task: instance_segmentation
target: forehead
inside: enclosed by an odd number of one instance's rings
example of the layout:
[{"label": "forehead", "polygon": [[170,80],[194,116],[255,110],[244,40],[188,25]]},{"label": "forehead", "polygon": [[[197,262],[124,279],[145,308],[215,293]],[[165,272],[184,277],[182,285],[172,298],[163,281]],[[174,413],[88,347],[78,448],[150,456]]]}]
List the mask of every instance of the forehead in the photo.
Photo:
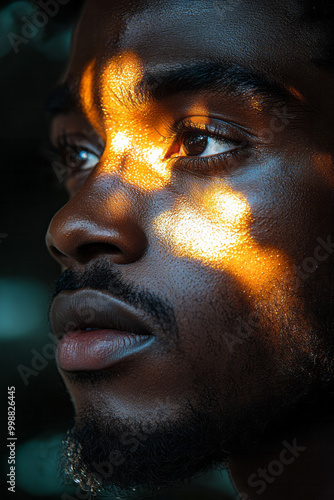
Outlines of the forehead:
[{"label": "forehead", "polygon": [[172,0],[156,1],[140,1],[88,0],[75,34],[70,66],[68,72],[72,74],[80,74],[89,61],[94,60],[103,64],[118,53],[129,51],[134,52],[141,60],[144,66],[174,65],[195,60],[218,59],[247,67],[278,80],[298,79],[298,75],[307,73],[310,77],[316,73],[316,67],[311,63],[316,56],[322,34],[319,27],[302,22],[302,10],[297,0],[283,0],[279,2],[272,0],[193,0],[189,2]]}]

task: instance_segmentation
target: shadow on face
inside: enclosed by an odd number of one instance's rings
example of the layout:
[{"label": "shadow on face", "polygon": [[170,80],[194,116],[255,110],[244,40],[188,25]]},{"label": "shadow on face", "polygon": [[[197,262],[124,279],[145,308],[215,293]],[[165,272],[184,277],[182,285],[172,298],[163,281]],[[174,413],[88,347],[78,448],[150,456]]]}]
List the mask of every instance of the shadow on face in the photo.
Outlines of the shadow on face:
[{"label": "shadow on face", "polygon": [[[52,310],[53,323],[59,328],[58,365],[73,398],[82,432],[76,439],[86,442],[83,462],[104,461],[109,454],[103,456],[86,437],[90,432],[99,443],[114,442],[121,431],[141,433],[144,425],[154,425],[149,438],[140,443],[140,454],[128,453],[125,463],[133,468],[130,456],[136,455],[145,470],[127,484],[146,483],[149,462],[153,476],[162,465],[167,438],[173,432],[179,443],[174,458],[182,478],[228,457],[221,449],[233,449],[257,436],[264,423],[295,405],[307,384],[311,391],[329,376],[332,365],[331,326],[332,322],[333,228],[333,102],[331,98],[332,75],[315,64],[325,49],[319,42],[326,30],[320,23],[306,22],[300,3],[281,4],[251,0],[190,2],[87,2],[74,38],[72,56],[61,87],[68,109],[62,108],[53,121],[52,138],[65,163],[70,200],[53,218],[46,238],[51,253],[66,270],[58,286]],[[207,458],[193,462],[189,469],[179,468],[188,449]],[[120,466],[118,480],[123,487],[129,472]],[[144,333],[151,338],[144,346],[137,338]],[[156,482],[165,484],[172,468]]]}]

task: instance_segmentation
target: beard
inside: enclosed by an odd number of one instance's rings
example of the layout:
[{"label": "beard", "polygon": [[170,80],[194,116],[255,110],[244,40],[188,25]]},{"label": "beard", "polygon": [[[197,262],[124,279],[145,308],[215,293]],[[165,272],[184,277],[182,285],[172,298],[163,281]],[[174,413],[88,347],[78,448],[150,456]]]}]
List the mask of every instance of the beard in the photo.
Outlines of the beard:
[{"label": "beard", "polygon": [[[226,467],[230,459],[242,454],[255,455],[262,442],[279,442],[282,435],[295,435],[300,425],[332,419],[334,386],[333,380],[334,366],[333,326],[334,314],[334,292],[329,279],[328,294],[314,293],[314,286],[304,289],[287,315],[280,301],[254,305],[255,315],[261,320],[256,331],[248,338],[251,363],[246,367],[251,377],[254,370],[270,353],[270,338],[275,332],[282,345],[282,358],[277,366],[279,375],[274,385],[270,380],[262,380],[266,390],[259,396],[252,394],[243,401],[234,399],[240,388],[235,376],[224,381],[225,391],[223,396],[219,389],[219,383],[212,374],[206,379],[194,376],[192,393],[198,397],[183,402],[167,416],[162,412],[135,419],[116,417],[110,408],[88,405],[77,413],[75,425],[68,433],[64,443],[60,469],[63,476],[72,480],[84,490],[128,499],[149,495],[182,485],[189,479],[210,469]],[[124,288],[114,276],[118,294],[150,311],[158,311],[160,321],[165,323],[165,331],[174,331],[173,344],[177,346],[178,334],[174,315],[168,305],[151,296],[144,298]],[[94,275],[95,282],[80,280],[71,272],[64,275],[56,292],[88,286],[104,290],[113,281],[110,272],[102,266],[99,277],[96,267]],[[108,382],[109,372],[81,372],[71,375],[77,384]],[[309,304],[311,313],[307,318],[305,331],[299,318],[307,317],[299,304]],[[258,339],[264,339],[269,331],[268,345],[259,343]],[[250,310],[246,304],[243,313],[244,318]],[[219,353],[218,346],[211,348]],[[195,375],[196,366],[192,366]]]},{"label": "beard", "polygon": [[[280,446],[283,440],[295,437],[297,430],[315,422],[333,421],[334,399],[334,381],[314,383],[306,389],[294,383],[285,386],[286,396],[278,399],[268,397],[260,403],[232,413],[228,407],[225,415],[213,394],[208,393],[201,403],[184,405],[179,414],[166,420],[150,418],[144,421],[124,420],[107,413],[102,413],[95,407],[86,407],[82,414],[77,414],[75,426],[68,431],[63,446],[60,469],[64,482],[75,482],[83,491],[120,499],[149,498],[186,484],[209,470],[221,470],[227,467],[230,459],[240,456],[256,456],[263,444],[275,447]],[[305,376],[303,381],[307,384]]]},{"label": "beard", "polygon": [[69,475],[83,490],[124,498],[137,498],[142,495],[151,495],[183,484],[189,479],[213,466],[222,466],[222,455],[227,454],[217,445],[216,436],[221,432],[220,425],[215,430],[217,423],[206,412],[202,414],[189,408],[189,414],[178,420],[171,422],[125,422],[114,417],[102,418],[94,408],[86,409],[85,416],[77,418],[77,425],[69,431],[65,440],[61,465],[62,475]]},{"label": "beard", "polygon": [[[91,493],[126,499],[148,497],[183,485],[209,470],[225,468],[231,456],[245,447],[249,450],[250,443],[254,444],[263,430],[265,418],[259,418],[259,408],[253,408],[239,414],[223,418],[221,412],[212,410],[212,399],[210,396],[210,410],[204,401],[195,408],[190,404],[184,405],[179,415],[169,420],[153,419],[143,422],[122,420],[110,414],[103,414],[94,407],[86,407],[84,413],[76,416],[76,426],[69,430],[63,444],[63,453],[60,462],[60,471],[65,482],[74,481],[83,490]],[[264,417],[265,408],[260,411]]]}]

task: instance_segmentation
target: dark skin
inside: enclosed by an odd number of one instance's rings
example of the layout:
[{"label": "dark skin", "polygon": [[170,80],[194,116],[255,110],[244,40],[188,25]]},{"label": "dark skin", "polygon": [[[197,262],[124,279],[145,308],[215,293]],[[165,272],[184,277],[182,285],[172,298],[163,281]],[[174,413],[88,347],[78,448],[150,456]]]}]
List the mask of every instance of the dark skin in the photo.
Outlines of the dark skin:
[{"label": "dark skin", "polygon": [[[75,108],[54,118],[51,138],[56,145],[62,133],[89,155],[67,178],[70,200],[53,218],[47,236],[48,248],[64,269],[83,272],[101,261],[121,274],[122,280],[158,296],[173,307],[177,325],[177,348],[167,331],[155,324],[156,342],[123,364],[114,366],[102,380],[79,382],[74,373],[60,368],[80,420],[89,405],[96,407],[102,419],[117,418],[135,428],[138,422],[174,422],[186,413],[186,402],[195,407],[205,399],[208,411],[227,422],[229,416],[241,425],[230,434],[235,438],[248,434],[239,415],[266,422],[278,415],[281,405],[291,408],[306,386],[316,388],[328,379],[332,366],[331,292],[334,261],[329,248],[315,249],[333,233],[334,170],[333,159],[333,75],[315,65],[325,35],[321,26],[303,24],[297,3],[249,0],[236,2],[234,8],[223,9],[219,2],[116,2],[101,0],[87,2],[73,44],[69,66],[63,80],[77,97]],[[331,456],[333,427],[300,422],[299,430],[287,425],[250,452],[237,446],[228,465],[235,485],[248,498],[258,498],[257,488],[249,485],[248,478],[260,468],[265,468],[282,452],[282,441],[297,438],[298,445],[308,448],[272,482],[268,479],[261,499],[299,498],[319,500],[333,498],[334,490],[326,459]],[[182,68],[184,85],[167,95],[147,96],[136,103],[136,89],[148,72],[159,79]],[[229,82],[198,86],[184,73],[196,65],[198,76],[203,64],[210,65],[209,76],[217,66],[235,75],[255,74],[257,84]],[[307,257],[316,255],[317,267],[301,277],[297,270]],[[239,320],[252,326],[240,341]],[[136,105],[124,98],[130,92]],[[92,135],[83,134],[82,130],[96,130]]]}]

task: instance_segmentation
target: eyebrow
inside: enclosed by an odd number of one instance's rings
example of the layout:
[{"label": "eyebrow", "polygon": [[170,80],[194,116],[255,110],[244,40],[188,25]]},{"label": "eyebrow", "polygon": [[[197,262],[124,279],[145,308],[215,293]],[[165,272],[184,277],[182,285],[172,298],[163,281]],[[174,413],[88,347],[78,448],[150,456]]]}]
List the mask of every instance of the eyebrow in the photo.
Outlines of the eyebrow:
[{"label": "eyebrow", "polygon": [[[124,96],[126,101],[135,107],[150,100],[160,101],[181,93],[194,93],[207,90],[223,93],[230,96],[242,97],[245,102],[252,97],[260,100],[263,106],[271,109],[274,105],[286,104],[303,105],[302,100],[284,87],[262,75],[237,65],[217,62],[205,62],[182,66],[165,70],[147,71],[133,89],[128,89]],[[69,84],[64,83],[56,88],[50,95],[46,104],[47,111],[52,115],[65,114],[72,110],[80,111],[81,107],[78,92],[74,92]]]},{"label": "eyebrow", "polygon": [[193,93],[206,90],[224,93],[230,96],[243,97],[245,101],[251,97],[260,98],[264,106],[266,105],[296,103],[302,103],[295,95],[289,92],[286,88],[251,70],[237,65],[215,62],[203,62],[166,71],[148,72],[144,75],[142,80],[135,86],[135,95],[138,100],[142,101],[146,101],[150,99],[162,100],[183,92]]}]

